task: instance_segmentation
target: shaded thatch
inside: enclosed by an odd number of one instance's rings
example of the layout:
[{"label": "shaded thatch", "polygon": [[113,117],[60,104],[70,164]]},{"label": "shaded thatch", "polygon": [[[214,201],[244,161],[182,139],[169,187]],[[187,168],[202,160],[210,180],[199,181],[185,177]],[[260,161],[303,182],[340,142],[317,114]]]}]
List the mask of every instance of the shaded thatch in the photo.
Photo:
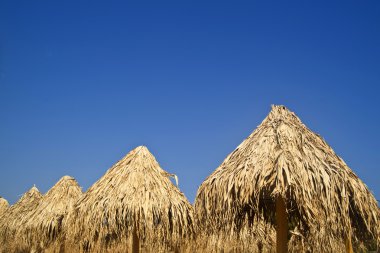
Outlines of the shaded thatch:
[{"label": "shaded thatch", "polygon": [[22,243],[18,233],[16,233],[20,228],[24,226],[24,222],[25,218],[30,216],[31,212],[34,211],[37,206],[41,200],[42,197],[38,189],[34,186],[20,198],[17,203],[8,208],[0,217],[0,252],[19,252],[25,249],[25,245]]},{"label": "shaded thatch", "polygon": [[192,236],[194,231],[193,222],[193,209],[184,195],[169,179],[170,174],[161,169],[155,158],[146,147],[140,146],[133,150],[108,170],[84,195],[77,203],[74,212],[70,214],[65,225],[70,240],[67,244],[70,251],[113,252],[128,252],[131,246],[131,239],[134,230],[140,240],[144,252],[154,248],[156,252],[167,249],[163,252],[168,252],[169,248],[184,245],[186,239]]},{"label": "shaded thatch", "polygon": [[60,247],[64,245],[64,235],[62,232],[62,221],[82,194],[81,188],[80,187],[75,179],[69,176],[64,176],[44,195],[40,203],[27,219],[24,219],[25,225],[19,231],[23,238],[24,243],[26,243],[31,250],[39,251],[43,250],[45,251],[59,252]]},{"label": "shaded thatch", "polygon": [[285,199],[286,210],[290,218],[289,225],[290,230],[289,250],[300,252],[310,249],[317,252],[341,252],[344,248],[344,238],[347,234],[351,234],[355,247],[368,246],[370,241],[379,243],[379,224],[380,214],[377,201],[367,187],[321,137],[314,133],[303,124],[298,117],[283,106],[273,106],[270,113],[252,134],[237,147],[209,177],[199,187],[195,203],[195,209],[197,220],[201,228],[209,234],[222,233],[233,230],[237,233],[243,228],[242,222],[245,218],[252,220],[259,215],[263,215],[267,223],[275,225],[274,217],[275,203],[276,198],[280,196]]},{"label": "shaded thatch", "polygon": [[0,217],[2,213],[6,211],[6,210],[9,206],[9,205],[8,201],[0,196]]},{"label": "shaded thatch", "polygon": [[201,230],[197,231],[197,237],[194,244],[194,252],[220,253],[221,252],[241,253],[256,252],[274,252],[270,250],[275,249],[276,241],[276,235],[275,228],[269,223],[264,220],[263,217],[258,216],[251,220],[250,221],[247,216],[238,224],[241,226],[237,234],[233,227],[229,232],[227,229],[211,231],[207,231],[204,227]]}]

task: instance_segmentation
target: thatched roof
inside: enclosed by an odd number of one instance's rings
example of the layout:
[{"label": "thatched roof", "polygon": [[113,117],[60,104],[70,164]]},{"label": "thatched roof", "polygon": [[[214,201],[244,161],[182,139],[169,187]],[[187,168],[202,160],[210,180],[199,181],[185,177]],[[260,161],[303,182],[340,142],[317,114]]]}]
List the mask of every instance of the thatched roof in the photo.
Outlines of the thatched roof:
[{"label": "thatched roof", "polygon": [[8,201],[0,196],[0,216],[3,212],[7,211],[6,210],[9,206],[9,205]]},{"label": "thatched roof", "polygon": [[278,196],[282,196],[286,201],[286,208],[291,220],[290,228],[292,235],[289,247],[294,249],[301,239],[316,251],[318,248],[335,253],[334,247],[340,247],[344,235],[351,230],[356,243],[365,242],[369,240],[379,241],[379,226],[380,214],[377,201],[367,187],[325,141],[322,137],[308,129],[295,114],[283,106],[272,106],[272,110],[254,132],[236,148],[210,176],[199,187],[195,203],[195,211],[200,225],[205,230],[211,232],[234,229],[238,231],[241,227],[241,220],[245,217],[251,219],[259,214],[263,214],[268,223],[275,224],[273,215],[275,200]]},{"label": "thatched roof", "polygon": [[23,246],[20,243],[20,238],[15,234],[24,224],[24,219],[29,216],[31,212],[35,209],[41,200],[42,196],[38,190],[34,185],[30,190],[23,195],[17,202],[17,203],[9,207],[6,212],[0,215],[0,244],[4,251],[12,252],[10,251],[12,250],[18,249]]},{"label": "thatched roof", "polygon": [[[193,225],[193,210],[191,205],[183,194],[169,179],[170,174],[163,170],[153,156],[146,147],[141,146],[134,149],[107,171],[84,195],[78,202],[73,213],[68,218],[66,226],[71,241],[70,247],[80,245],[82,251],[101,252],[110,251],[117,249],[125,252],[130,243],[129,239],[132,237],[132,231],[135,226],[143,247],[164,247],[184,243],[184,239],[192,235],[194,230]],[[80,249],[69,249],[74,252]]]},{"label": "thatched roof", "polygon": [[34,250],[50,248],[52,243],[58,247],[63,244],[64,236],[62,233],[62,220],[72,208],[74,204],[82,194],[81,188],[80,187],[75,179],[69,176],[64,176],[44,195],[40,203],[27,219],[23,228],[19,232],[23,234],[25,242]]}]

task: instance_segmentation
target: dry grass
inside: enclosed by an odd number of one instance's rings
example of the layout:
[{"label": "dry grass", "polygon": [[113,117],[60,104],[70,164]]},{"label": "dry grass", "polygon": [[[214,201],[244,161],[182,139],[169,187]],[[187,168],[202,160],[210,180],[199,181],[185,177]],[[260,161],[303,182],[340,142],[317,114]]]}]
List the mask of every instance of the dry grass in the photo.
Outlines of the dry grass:
[{"label": "dry grass", "polygon": [[108,170],[83,196],[77,203],[74,211],[69,216],[65,225],[69,239],[66,249],[73,252],[87,251],[92,252],[128,252],[131,246],[132,230],[136,228],[143,252],[167,252],[181,246],[183,253],[194,233],[193,208],[184,195],[169,179],[170,174],[160,168],[159,164],[146,147],[141,146],[132,151]]},{"label": "dry grass", "polygon": [[41,194],[35,186],[34,186],[19,199],[17,203],[8,208],[6,212],[0,215],[0,252],[6,253],[11,252],[21,252],[26,249],[26,248],[22,241],[17,232],[24,226],[24,221],[35,209],[38,205],[42,198]]},{"label": "dry grass", "polygon": [[0,217],[2,213],[6,211],[9,206],[9,205],[8,201],[0,196]]},{"label": "dry grass", "polygon": [[81,189],[75,179],[69,176],[64,176],[45,194],[39,204],[30,214],[30,215],[22,219],[23,226],[18,229],[19,238],[22,238],[22,242],[26,245],[29,250],[33,250],[38,252],[42,251],[59,252],[59,250],[64,244],[65,236],[62,232],[62,222],[65,217],[71,210],[74,204],[82,194]]},{"label": "dry grass", "polygon": [[194,252],[208,252],[212,253],[227,252],[235,253],[256,252],[275,252],[276,238],[276,232],[274,226],[264,221],[263,218],[258,216],[251,220],[250,221],[247,216],[241,221],[241,228],[237,234],[236,228],[231,228],[231,230],[223,229],[214,232],[205,230],[205,229],[198,231],[196,240],[194,244],[196,249]]},{"label": "dry grass", "polygon": [[[321,252],[333,252],[342,247],[345,235],[351,231],[354,245],[365,245],[370,240],[380,243],[379,228],[380,211],[376,200],[368,188],[320,136],[314,133],[303,124],[298,117],[283,106],[273,106],[270,113],[252,134],[237,147],[224,161],[202,184],[198,190],[195,205],[195,212],[198,224],[202,232],[210,235],[234,231],[239,235],[240,231],[246,227],[242,221],[246,216],[250,221],[259,215],[263,215],[265,222],[274,225],[274,206],[276,197],[281,196],[285,199],[290,220],[291,237],[289,243],[289,248],[298,251],[305,251],[311,249]],[[266,241],[269,246],[271,242],[268,236]]]}]

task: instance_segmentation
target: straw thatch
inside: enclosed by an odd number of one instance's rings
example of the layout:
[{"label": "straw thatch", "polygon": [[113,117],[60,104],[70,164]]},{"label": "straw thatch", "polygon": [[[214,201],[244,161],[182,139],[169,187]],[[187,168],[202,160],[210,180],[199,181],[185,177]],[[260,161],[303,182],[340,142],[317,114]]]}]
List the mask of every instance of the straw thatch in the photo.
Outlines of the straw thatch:
[{"label": "straw thatch", "polygon": [[65,238],[62,232],[62,221],[82,194],[81,189],[75,179],[69,176],[64,176],[44,195],[41,202],[25,221],[23,228],[19,230],[23,237],[24,242],[28,245],[29,249],[37,251],[42,251],[59,252],[60,248],[63,247]]},{"label": "straw thatch", "polygon": [[217,253],[224,252],[238,253],[251,252],[269,252],[268,250],[275,248],[276,242],[276,235],[275,228],[269,223],[264,220],[263,217],[257,216],[250,221],[246,215],[239,224],[241,227],[238,234],[234,229],[229,230],[225,229],[221,230],[207,231],[201,226],[202,229],[197,232],[197,237],[194,244],[197,252]]},{"label": "straw thatch", "polygon": [[108,170],[84,195],[77,203],[74,211],[68,218],[66,226],[68,237],[71,241],[67,243],[69,250],[77,252],[81,251],[100,252],[129,252],[133,234],[137,234],[144,252],[153,249],[157,252],[163,251],[168,252],[172,247],[181,246],[186,243],[186,239],[192,236],[194,231],[193,222],[193,210],[191,205],[183,194],[169,179],[170,174],[161,169],[155,158],[146,147],[140,146],[133,150]]},{"label": "straw thatch", "polygon": [[21,243],[21,239],[16,232],[22,227],[24,226],[24,221],[37,206],[41,200],[42,197],[38,189],[34,186],[20,198],[17,203],[8,208],[0,217],[0,252],[19,252],[25,249],[25,245]]},{"label": "straw thatch", "polygon": [[0,196],[0,217],[2,213],[6,211],[6,210],[9,206],[9,205],[8,201]]},{"label": "straw thatch", "polygon": [[316,252],[341,252],[344,248],[344,237],[350,235],[356,248],[366,246],[371,247],[370,242],[379,244],[379,224],[380,214],[377,201],[367,187],[325,141],[322,137],[314,133],[303,124],[298,117],[283,106],[273,106],[270,113],[252,134],[237,147],[223,162],[202,184],[198,190],[195,205],[196,217],[201,228],[209,234],[232,230],[238,232],[243,228],[242,223],[243,219],[253,220],[259,215],[263,215],[266,222],[275,226],[274,214],[275,206],[275,200],[280,196],[285,200],[286,210],[290,218],[289,223],[290,235],[289,250],[300,252],[312,249]]}]

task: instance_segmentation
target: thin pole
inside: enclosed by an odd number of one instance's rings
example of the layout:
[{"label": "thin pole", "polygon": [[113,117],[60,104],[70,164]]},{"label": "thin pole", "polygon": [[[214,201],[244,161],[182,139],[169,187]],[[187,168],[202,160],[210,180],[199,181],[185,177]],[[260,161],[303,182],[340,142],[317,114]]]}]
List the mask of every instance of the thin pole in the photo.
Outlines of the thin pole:
[{"label": "thin pole", "polygon": [[353,253],[353,249],[351,239],[351,233],[347,233],[346,236],[345,240],[346,250],[347,253]]},{"label": "thin pole", "polygon": [[277,241],[276,246],[277,253],[287,253],[288,251],[288,247],[287,243],[288,239],[288,219],[286,209],[286,205],[284,199],[280,196],[278,196],[276,200],[276,221],[277,225],[276,232],[276,237]]},{"label": "thin pole", "polygon": [[139,240],[139,238],[137,234],[137,231],[136,224],[133,229],[133,234],[132,238],[133,236],[132,245],[132,253],[139,253],[140,249]]}]

